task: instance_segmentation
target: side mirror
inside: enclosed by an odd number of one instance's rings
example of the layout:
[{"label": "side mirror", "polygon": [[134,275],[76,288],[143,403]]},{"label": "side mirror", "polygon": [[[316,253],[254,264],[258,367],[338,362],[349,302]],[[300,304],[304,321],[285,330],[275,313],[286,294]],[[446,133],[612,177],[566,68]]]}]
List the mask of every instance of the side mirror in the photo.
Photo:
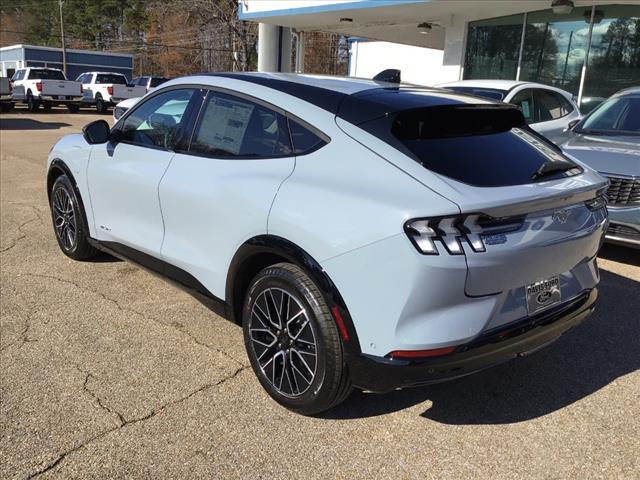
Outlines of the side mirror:
[{"label": "side mirror", "polygon": [[571,120],[573,121],[569,122],[565,130],[564,131],[566,132],[571,131],[580,123],[580,119],[575,119],[577,120]]},{"label": "side mirror", "polygon": [[87,143],[92,144],[99,144],[106,143],[110,138],[110,127],[108,123],[104,120],[97,120],[86,125],[83,129],[83,136]]}]

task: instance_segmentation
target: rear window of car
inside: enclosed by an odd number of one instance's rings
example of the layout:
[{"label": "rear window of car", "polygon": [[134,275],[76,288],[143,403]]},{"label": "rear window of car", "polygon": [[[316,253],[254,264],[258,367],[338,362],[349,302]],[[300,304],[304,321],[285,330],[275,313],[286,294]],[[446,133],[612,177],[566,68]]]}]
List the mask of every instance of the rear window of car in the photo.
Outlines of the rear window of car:
[{"label": "rear window of car", "polygon": [[169,80],[168,78],[156,77],[152,77],[150,83],[150,88],[153,88],[158,86],[164,83]]},{"label": "rear window of car", "polygon": [[126,85],[127,83],[126,77],[122,75],[114,74],[98,74],[95,83],[98,84],[121,84]]},{"label": "rear window of car", "polygon": [[63,72],[58,70],[38,69],[31,69],[29,73],[29,79],[55,80],[65,80]]},{"label": "rear window of car", "polygon": [[503,100],[507,93],[507,91],[498,89],[477,87],[471,87],[452,86],[444,88],[460,93],[462,93],[477,96],[494,100]]},{"label": "rear window of car", "polygon": [[582,170],[546,141],[528,129],[519,109],[505,105],[471,105],[465,104],[423,108],[398,113],[390,119],[384,118],[365,123],[359,126],[383,139],[408,155],[428,170],[467,184],[483,187],[513,186],[574,175]]}]

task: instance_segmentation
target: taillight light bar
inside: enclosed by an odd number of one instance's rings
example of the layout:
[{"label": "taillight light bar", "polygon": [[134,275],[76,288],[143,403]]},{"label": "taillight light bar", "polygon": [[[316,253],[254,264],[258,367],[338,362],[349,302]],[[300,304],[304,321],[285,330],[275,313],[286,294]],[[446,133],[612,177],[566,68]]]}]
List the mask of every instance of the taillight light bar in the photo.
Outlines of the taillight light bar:
[{"label": "taillight light bar", "polygon": [[113,95],[113,86],[108,86],[107,89],[107,91],[109,95]]},{"label": "taillight light bar", "polygon": [[412,220],[405,223],[405,231],[412,243],[420,253],[427,255],[439,255],[437,243],[441,243],[450,255],[464,255],[464,243],[468,244],[472,251],[478,253],[486,252],[486,248],[483,236],[502,234],[520,229],[524,221],[524,217],[503,218],[499,219],[480,214],[462,215]]},{"label": "taillight light bar", "polygon": [[43,88],[42,82],[37,82],[35,85],[38,92],[42,92],[42,88]]}]

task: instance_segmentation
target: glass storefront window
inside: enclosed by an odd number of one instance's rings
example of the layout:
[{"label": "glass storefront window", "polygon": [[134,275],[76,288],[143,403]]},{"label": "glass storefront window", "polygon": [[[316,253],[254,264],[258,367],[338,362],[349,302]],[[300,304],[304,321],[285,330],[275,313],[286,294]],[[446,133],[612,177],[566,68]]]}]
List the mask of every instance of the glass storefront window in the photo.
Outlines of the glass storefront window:
[{"label": "glass storefront window", "polygon": [[583,96],[592,99],[598,100],[606,98],[620,90],[628,87],[640,85],[640,6],[604,5],[596,7],[592,37],[592,42]]},{"label": "glass storefront window", "polygon": [[483,79],[514,79],[516,75],[524,14],[474,22],[469,24],[466,58],[464,74],[464,78]]},{"label": "glass storefront window", "polygon": [[[504,79],[515,80],[517,75],[522,33],[524,27],[525,34],[520,63],[520,80],[537,82],[561,88],[577,96],[579,93],[582,73],[587,53],[592,7],[577,7],[568,15],[556,15],[550,9],[527,13],[525,24],[525,14],[478,21],[469,23],[464,73],[464,79]],[[595,11],[592,39],[581,104],[582,113],[586,113],[603,100],[619,90],[640,84],[640,6],[624,5],[596,5]]]},{"label": "glass storefront window", "polygon": [[570,15],[558,16],[550,10],[534,12],[528,14],[522,59],[520,80],[536,82],[561,88],[577,95],[579,88],[581,75],[588,43],[589,24],[591,8],[575,8]]}]

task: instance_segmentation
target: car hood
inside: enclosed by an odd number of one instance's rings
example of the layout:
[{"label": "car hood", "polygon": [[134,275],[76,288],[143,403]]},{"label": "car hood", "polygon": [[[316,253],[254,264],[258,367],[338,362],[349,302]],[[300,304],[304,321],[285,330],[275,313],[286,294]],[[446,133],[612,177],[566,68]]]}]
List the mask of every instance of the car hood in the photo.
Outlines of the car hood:
[{"label": "car hood", "polygon": [[603,173],[631,176],[640,176],[640,137],[624,136],[596,136],[584,134],[576,134],[562,146],[563,151],[594,169]]}]

